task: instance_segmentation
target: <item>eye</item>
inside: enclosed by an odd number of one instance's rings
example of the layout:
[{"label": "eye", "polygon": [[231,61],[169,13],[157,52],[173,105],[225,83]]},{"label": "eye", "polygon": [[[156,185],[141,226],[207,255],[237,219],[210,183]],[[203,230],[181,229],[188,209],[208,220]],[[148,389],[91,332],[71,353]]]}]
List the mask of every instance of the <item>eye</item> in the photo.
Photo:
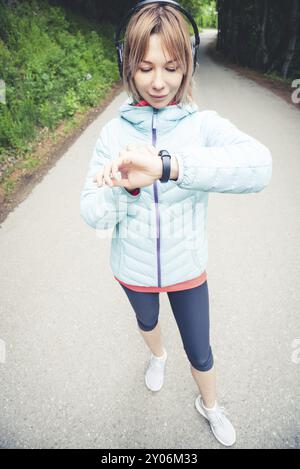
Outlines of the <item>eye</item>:
[{"label": "eye", "polygon": [[[153,69],[139,69],[143,72],[147,72],[146,73],[151,71]],[[172,72],[176,72],[177,69],[166,69],[167,71]]]}]

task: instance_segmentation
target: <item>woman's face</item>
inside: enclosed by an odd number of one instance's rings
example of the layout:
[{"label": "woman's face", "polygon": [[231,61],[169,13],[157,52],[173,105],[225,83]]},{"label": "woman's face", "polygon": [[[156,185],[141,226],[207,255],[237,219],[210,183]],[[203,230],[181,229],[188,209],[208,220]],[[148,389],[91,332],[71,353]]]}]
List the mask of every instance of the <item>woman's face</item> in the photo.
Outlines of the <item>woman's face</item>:
[{"label": "woman's face", "polygon": [[[173,58],[168,55],[165,56],[162,46],[160,36],[159,34],[152,34],[150,37],[147,51],[145,56],[139,66],[134,78],[135,85],[139,93],[152,107],[159,108],[166,107],[174,98],[181,84],[183,77],[183,73],[176,62],[173,62]],[[157,96],[161,97],[163,98],[157,98]]]}]

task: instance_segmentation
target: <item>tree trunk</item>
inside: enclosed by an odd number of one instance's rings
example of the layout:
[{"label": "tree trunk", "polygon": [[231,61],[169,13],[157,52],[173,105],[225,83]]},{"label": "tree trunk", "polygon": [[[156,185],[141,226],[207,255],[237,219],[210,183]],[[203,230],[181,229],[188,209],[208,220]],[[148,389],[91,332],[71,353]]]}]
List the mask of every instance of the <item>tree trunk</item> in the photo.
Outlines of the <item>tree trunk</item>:
[{"label": "tree trunk", "polygon": [[[269,0],[263,0],[262,7],[263,8],[261,22],[259,21],[259,38],[258,51],[256,57],[256,63],[259,69],[265,71],[268,61],[269,55],[268,57],[268,52],[266,42],[266,28],[269,9]],[[261,1],[259,1],[259,6],[257,3],[257,6],[260,12],[260,7]]]},{"label": "tree trunk", "polygon": [[230,59],[234,61],[235,63],[239,63],[239,58],[238,43],[237,43],[239,31],[240,17],[240,7],[241,3],[240,0],[235,0],[233,1],[232,10],[232,16],[231,31],[229,45],[230,43],[230,48],[229,55]]},{"label": "tree trunk", "polygon": [[289,21],[289,37],[288,44],[285,56],[285,59],[282,68],[282,74],[285,79],[288,74],[289,68],[292,61],[294,55],[297,38],[298,23],[299,9],[298,4],[298,0],[292,0],[291,8],[290,12]]},{"label": "tree trunk", "polygon": [[227,0],[226,7],[227,5],[226,16],[226,27],[225,42],[224,47],[225,45],[225,51],[230,57],[231,51],[231,40],[230,42],[231,37],[231,33],[233,25],[233,0]]},{"label": "tree trunk", "polygon": [[225,35],[226,31],[225,24],[225,15],[224,0],[218,0],[217,9],[218,7],[218,37],[216,49],[219,51],[224,51]]},{"label": "tree trunk", "polygon": [[281,18],[279,17],[281,20],[280,29],[280,40],[275,50],[272,54],[272,58],[270,59],[268,68],[267,73],[271,73],[274,70],[278,70],[281,66],[286,49],[287,49],[289,33],[289,8],[285,9],[281,9]]},{"label": "tree trunk", "polygon": [[223,5],[223,1],[221,0],[217,0],[217,5],[216,5],[218,13],[218,17],[217,15],[218,21],[218,31],[216,49],[218,51],[220,51],[221,47],[221,43],[222,39],[221,40],[222,30],[222,20],[223,8],[222,10]]}]

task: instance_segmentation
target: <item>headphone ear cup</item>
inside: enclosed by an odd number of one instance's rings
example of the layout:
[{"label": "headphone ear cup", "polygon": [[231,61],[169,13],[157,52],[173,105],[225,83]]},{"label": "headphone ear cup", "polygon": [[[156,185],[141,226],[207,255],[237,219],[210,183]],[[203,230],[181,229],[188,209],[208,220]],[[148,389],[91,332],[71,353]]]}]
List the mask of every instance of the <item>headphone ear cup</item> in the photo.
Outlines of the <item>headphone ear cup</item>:
[{"label": "headphone ear cup", "polygon": [[195,45],[195,39],[193,36],[190,41],[191,43],[191,47],[193,52],[195,48],[194,43]]},{"label": "headphone ear cup", "polygon": [[195,46],[195,38],[194,36],[191,40],[191,45],[193,61],[194,66],[193,73],[195,72],[197,57],[197,48]]},{"label": "headphone ear cup", "polygon": [[195,57],[195,56],[197,53],[198,47],[195,46],[195,38],[194,36],[191,40],[191,45],[193,57]]},{"label": "headphone ear cup", "polygon": [[119,46],[119,58],[121,65],[123,61],[123,57],[124,47],[123,43],[120,43]]},{"label": "headphone ear cup", "polygon": [[123,43],[119,43],[118,46],[118,63],[120,75],[122,78],[123,61],[123,52],[124,48]]}]

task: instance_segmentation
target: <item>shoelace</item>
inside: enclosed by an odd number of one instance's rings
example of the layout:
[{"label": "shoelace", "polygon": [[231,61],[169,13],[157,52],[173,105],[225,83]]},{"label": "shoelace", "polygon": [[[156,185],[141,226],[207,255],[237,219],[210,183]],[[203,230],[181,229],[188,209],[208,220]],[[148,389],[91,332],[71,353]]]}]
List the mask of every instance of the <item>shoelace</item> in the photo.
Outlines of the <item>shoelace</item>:
[{"label": "shoelace", "polygon": [[217,404],[217,407],[215,411],[207,413],[207,415],[212,425],[223,424],[224,422],[224,414],[227,414],[228,416],[228,411],[222,406],[218,406]]}]

